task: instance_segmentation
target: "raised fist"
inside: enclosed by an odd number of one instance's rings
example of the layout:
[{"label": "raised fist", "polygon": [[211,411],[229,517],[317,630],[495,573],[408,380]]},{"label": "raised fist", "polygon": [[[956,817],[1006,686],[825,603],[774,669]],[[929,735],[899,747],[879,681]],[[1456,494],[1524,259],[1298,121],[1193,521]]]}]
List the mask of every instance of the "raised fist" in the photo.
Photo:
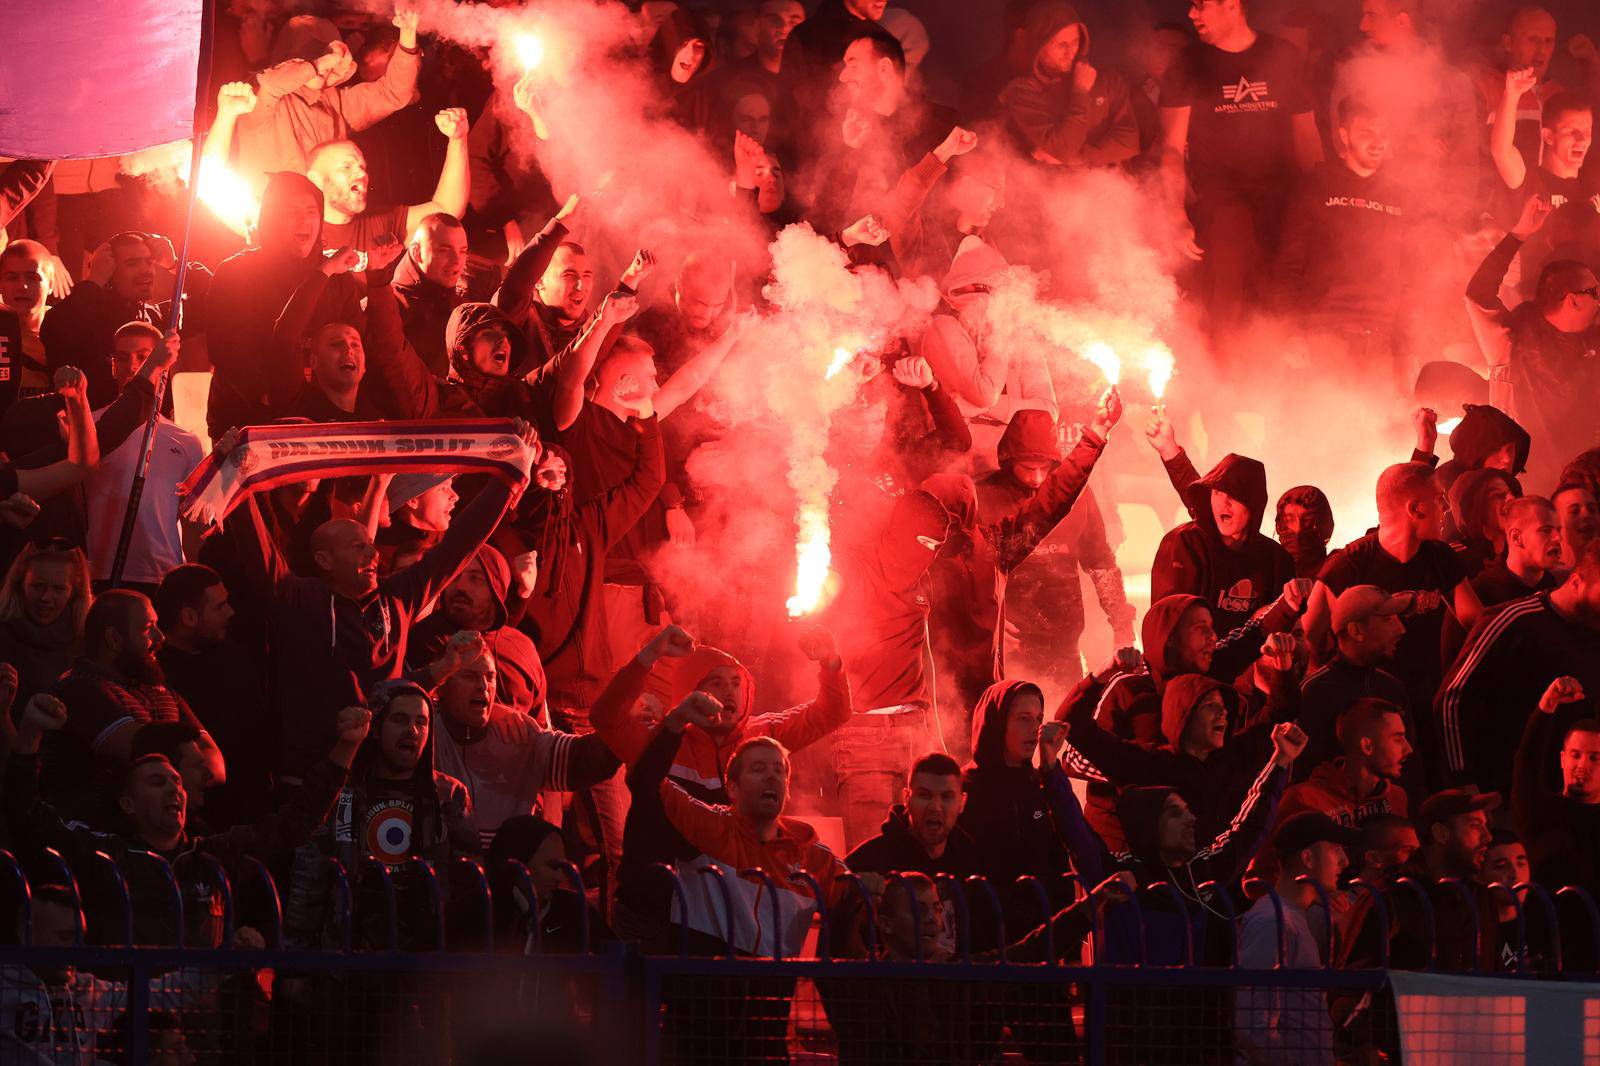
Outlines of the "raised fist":
[{"label": "raised fist", "polygon": [[227,82],[218,89],[217,102],[218,117],[229,117],[236,118],[253,111],[257,103],[257,98],[254,87],[247,82]]},{"label": "raised fist", "polygon": [[450,107],[442,110],[436,114],[435,119],[436,126],[446,137],[452,140],[458,140],[464,138],[467,134],[469,126],[466,109],[459,107]]},{"label": "raised fist", "polygon": [[652,638],[646,648],[653,658],[679,658],[689,655],[694,649],[695,644],[691,635],[680,626],[673,624],[665,627]]},{"label": "raised fist", "polygon": [[935,375],[927,360],[921,356],[899,359],[893,365],[891,372],[894,380],[906,387],[919,390],[927,389],[935,383]]},{"label": "raised fist", "polygon": [[65,727],[68,717],[67,707],[60,699],[45,693],[39,693],[31,697],[24,708],[22,716],[22,726],[32,728],[41,733],[58,731]]},{"label": "raised fist", "polygon": [[1288,768],[1304,749],[1308,742],[1307,734],[1294,722],[1283,722],[1275,726],[1272,732],[1272,740],[1274,747],[1274,760],[1280,768]]},{"label": "raised fist", "polygon": [[809,659],[820,664],[836,664],[839,658],[836,639],[829,630],[821,626],[810,626],[799,637],[799,649]]},{"label": "raised fist", "polygon": [[70,365],[58,367],[53,376],[54,390],[68,400],[74,400],[84,398],[87,386],[87,379],[83,372],[75,367]]},{"label": "raised fist", "polygon": [[1563,676],[1555,679],[1541,696],[1539,703],[1539,711],[1548,714],[1554,713],[1561,705],[1585,700],[1586,696],[1581,684],[1575,677]]},{"label": "raised fist", "polygon": [[344,707],[339,713],[336,722],[336,733],[340,741],[347,744],[358,745],[366,738],[371,722],[371,713],[367,708],[356,706]]}]

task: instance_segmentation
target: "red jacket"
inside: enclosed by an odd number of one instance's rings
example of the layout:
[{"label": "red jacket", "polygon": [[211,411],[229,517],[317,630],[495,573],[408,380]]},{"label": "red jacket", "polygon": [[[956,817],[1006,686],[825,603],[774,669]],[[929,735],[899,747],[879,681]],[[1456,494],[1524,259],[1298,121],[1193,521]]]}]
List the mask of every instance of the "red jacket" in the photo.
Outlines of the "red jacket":
[{"label": "red jacket", "polygon": [[[1408,803],[1405,791],[1394,781],[1381,779],[1377,788],[1366,796],[1358,796],[1344,768],[1344,759],[1340,757],[1326,761],[1317,766],[1308,779],[1287,789],[1278,807],[1271,834],[1246,873],[1246,881],[1258,877],[1270,883],[1276,879],[1278,866],[1272,840],[1278,826],[1296,815],[1311,812],[1322,812],[1343,826],[1359,828],[1377,814],[1393,814],[1408,817]],[[1359,856],[1350,856],[1352,865],[1359,864]]]},{"label": "red jacket", "polygon": [[711,861],[724,868],[724,874],[734,897],[731,938],[737,950],[758,955],[772,955],[774,939],[774,905],[764,881],[737,877],[739,871],[758,866],[773,878],[777,889],[777,937],[786,956],[793,957],[802,950],[817,905],[809,887],[793,876],[800,872],[814,876],[831,907],[843,886],[837,879],[847,868],[818,838],[815,829],[804,821],[780,816],[777,836],[763,842],[751,824],[727,808],[708,805],[692,798],[669,779],[659,785],[662,802],[673,826]]}]

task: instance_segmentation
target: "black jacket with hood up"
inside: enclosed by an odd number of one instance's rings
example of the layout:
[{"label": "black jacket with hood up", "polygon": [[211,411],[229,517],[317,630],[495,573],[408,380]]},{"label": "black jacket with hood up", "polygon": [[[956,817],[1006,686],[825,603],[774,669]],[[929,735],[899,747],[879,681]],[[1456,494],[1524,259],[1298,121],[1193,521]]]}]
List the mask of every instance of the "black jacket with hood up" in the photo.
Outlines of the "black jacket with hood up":
[{"label": "black jacket with hood up", "polygon": [[1040,67],[1037,54],[1057,33],[1074,24],[1080,29],[1078,61],[1086,63],[1090,45],[1089,31],[1074,6],[1062,0],[1040,0],[1026,11],[1020,28],[1033,61],[1028,73],[1011,81],[1001,92],[1000,99],[1010,132],[1024,153],[1041,153],[1065,167],[1112,166],[1133,158],[1139,151],[1139,133],[1126,80],[1110,67],[1100,69],[1088,92],[1077,89],[1073,70],[1059,76]]},{"label": "black jacket with hood up", "polygon": [[[273,417],[269,401],[275,323],[296,290],[314,274],[319,274],[323,260],[320,233],[323,198],[321,191],[301,174],[284,172],[270,175],[262,197],[261,229],[266,232],[284,224],[273,219],[285,209],[288,196],[303,191],[315,197],[318,213],[318,235],[305,258],[290,258],[257,248],[240,252],[218,265],[208,298],[204,329],[213,370],[207,412],[208,431],[215,440],[232,427],[266,423]],[[360,326],[364,323],[360,289],[352,275],[342,273],[330,279],[309,319],[308,329],[316,329],[334,321]]]},{"label": "black jacket with hood up", "polygon": [[[1212,611],[1217,632],[1228,632],[1244,624],[1258,609],[1270,603],[1295,576],[1294,560],[1281,545],[1259,532],[1268,502],[1266,470],[1259,461],[1229,453],[1202,479],[1183,451],[1166,465],[1169,478],[1188,509],[1192,521],[1167,533],[1160,542],[1152,571],[1152,602],[1179,592],[1200,596]],[[1243,545],[1236,549],[1226,545],[1217,530],[1209,496],[1213,490],[1223,492],[1250,508],[1250,531]]]},{"label": "black jacket with hood up", "polygon": [[[1103,686],[1091,675],[1078,684],[1064,700],[1069,744],[1118,788],[1163,784],[1178,792],[1196,815],[1198,839],[1210,839],[1220,833],[1243,802],[1261,766],[1272,753],[1271,731],[1275,723],[1297,707],[1297,699],[1274,703],[1262,720],[1240,727],[1234,724],[1240,717],[1238,691],[1204,675],[1184,674],[1171,679],[1165,686],[1162,701],[1162,731],[1166,744],[1148,747],[1124,740],[1096,724],[1093,715]],[[1181,737],[1191,715],[1204,697],[1214,691],[1219,692],[1229,710],[1228,739],[1203,760],[1181,750]]]},{"label": "black jacket with hood up", "polygon": [[972,721],[973,757],[962,776],[967,800],[957,825],[977,843],[978,870],[1000,892],[1008,929],[1029,929],[1041,919],[1036,898],[1014,882],[1024,874],[1039,877],[1050,896],[1053,909],[1070,902],[1062,877],[1070,868],[1067,850],[1056,830],[1045,782],[1045,772],[1031,765],[1009,767],[1004,758],[1005,729],[1017,699],[1028,694],[1042,701],[1041,690],[1027,681],[1005,680],[989,686],[975,708]]}]

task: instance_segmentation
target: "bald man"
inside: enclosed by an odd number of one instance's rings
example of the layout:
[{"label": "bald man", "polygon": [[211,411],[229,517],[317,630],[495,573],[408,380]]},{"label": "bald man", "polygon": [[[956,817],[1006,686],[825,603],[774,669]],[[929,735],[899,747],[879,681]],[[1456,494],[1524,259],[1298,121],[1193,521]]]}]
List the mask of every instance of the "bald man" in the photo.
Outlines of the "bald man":
[{"label": "bald man", "polygon": [[[265,525],[253,497],[226,522],[239,552],[244,576],[261,602],[267,603],[273,662],[275,716],[282,724],[282,745],[277,768],[280,780],[300,779],[331,743],[339,708],[361,701],[373,684],[400,676],[412,623],[486,541],[525,482],[513,487],[495,478],[464,508],[454,515],[440,541],[413,564],[380,578],[377,550],[365,525],[339,518],[317,527],[311,541],[313,576],[296,575]],[[520,434],[534,456],[539,450],[533,428],[519,423]],[[236,446],[236,436],[230,432],[216,446],[224,456]]]},{"label": "bald man", "polygon": [[399,239],[415,230],[427,216],[438,213],[459,217],[467,206],[470,193],[470,176],[466,146],[468,123],[464,109],[450,107],[436,114],[436,126],[449,140],[438,183],[431,201],[406,207],[369,207],[370,180],[364,155],[353,141],[342,139],[327,141],[310,150],[306,174],[324,195],[322,237],[324,248],[331,251],[346,246],[367,253],[377,238],[386,234]]},{"label": "bald man", "polygon": [[403,258],[396,269],[393,288],[400,303],[406,339],[431,373],[440,378],[448,376],[449,354],[443,340],[451,312],[464,300],[461,281],[468,254],[467,234],[459,219],[448,213],[436,212],[426,215],[413,230]]}]

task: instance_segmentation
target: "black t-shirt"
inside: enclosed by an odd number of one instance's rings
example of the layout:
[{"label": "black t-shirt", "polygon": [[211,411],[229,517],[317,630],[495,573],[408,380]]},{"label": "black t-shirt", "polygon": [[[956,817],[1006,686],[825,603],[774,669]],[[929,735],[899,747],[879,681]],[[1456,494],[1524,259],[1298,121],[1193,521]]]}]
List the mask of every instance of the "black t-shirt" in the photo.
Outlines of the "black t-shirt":
[{"label": "black t-shirt", "polygon": [[1330,556],[1318,577],[1335,597],[1353,585],[1370,584],[1391,593],[1416,592],[1413,606],[1401,617],[1406,628],[1397,648],[1393,669],[1405,684],[1414,707],[1430,707],[1443,675],[1441,634],[1447,610],[1453,610],[1455,590],[1466,577],[1466,570],[1454,551],[1442,541],[1424,541],[1410,561],[1400,563],[1382,547],[1375,532],[1362,537]]},{"label": "black t-shirt", "polygon": [[361,252],[371,252],[378,237],[387,234],[402,242],[407,240],[406,224],[409,208],[402,206],[371,208],[346,223],[323,223],[321,237],[324,248],[331,252],[347,245]]},{"label": "black t-shirt", "polygon": [[1545,265],[1557,259],[1576,259],[1593,263],[1600,255],[1600,210],[1591,199],[1599,190],[1595,182],[1584,175],[1570,179],[1558,177],[1541,166],[1529,167],[1522,187],[1504,192],[1501,219],[1508,227],[1515,223],[1528,199],[1535,196],[1551,204],[1554,210],[1539,230],[1530,237],[1519,254],[1520,270],[1519,292],[1530,300],[1536,293],[1538,277]]},{"label": "black t-shirt", "polygon": [[1305,74],[1305,60],[1291,44],[1271,34],[1261,33],[1250,48],[1233,54],[1206,44],[1190,44],[1170,67],[1161,87],[1161,108],[1190,108],[1187,170],[1197,193],[1245,191],[1271,185],[1286,190],[1296,168],[1291,117],[1313,111],[1313,101]]}]

